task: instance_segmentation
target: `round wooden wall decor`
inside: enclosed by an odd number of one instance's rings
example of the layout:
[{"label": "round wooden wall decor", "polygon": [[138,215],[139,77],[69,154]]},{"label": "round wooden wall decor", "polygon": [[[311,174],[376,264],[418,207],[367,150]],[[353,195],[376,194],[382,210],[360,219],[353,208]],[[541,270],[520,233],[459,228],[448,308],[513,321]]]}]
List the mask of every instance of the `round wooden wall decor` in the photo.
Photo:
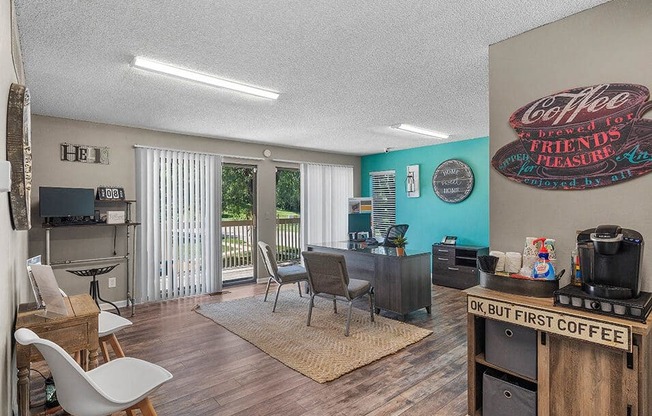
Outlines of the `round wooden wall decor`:
[{"label": "round wooden wall decor", "polygon": [[450,159],[440,164],[435,170],[432,180],[433,189],[436,195],[442,200],[449,203],[457,203],[462,201],[467,198],[472,191],[474,184],[474,178],[473,173],[470,167],[462,161],[454,159]]},{"label": "round wooden wall decor", "polygon": [[7,117],[7,138],[6,142],[7,152],[7,159],[11,164],[11,187],[9,197],[12,223],[15,230],[27,230],[31,229],[30,210],[30,203],[32,171],[31,135],[30,97],[28,89],[24,86],[16,84],[11,84],[9,93]]}]

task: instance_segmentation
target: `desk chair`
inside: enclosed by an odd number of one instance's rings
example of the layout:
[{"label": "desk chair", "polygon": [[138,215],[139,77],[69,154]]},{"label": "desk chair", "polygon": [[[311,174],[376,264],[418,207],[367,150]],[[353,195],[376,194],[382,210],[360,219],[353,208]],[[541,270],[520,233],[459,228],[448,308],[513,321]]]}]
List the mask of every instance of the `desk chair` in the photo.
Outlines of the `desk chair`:
[{"label": "desk chair", "polygon": [[349,332],[353,300],[369,294],[369,301],[371,322],[374,322],[374,314],[375,304],[373,288],[368,281],[349,278],[346,266],[345,258],[343,255],[311,251],[307,251],[302,253],[308,275],[308,279],[312,295],[309,307],[307,326],[310,326],[312,310],[315,296],[320,296],[333,300],[334,313],[337,313],[337,299],[347,301],[349,306],[345,332],[345,336],[349,336]]},{"label": "desk chair", "polygon": [[274,281],[278,284],[275,300],[272,312],[275,312],[276,307],[280,290],[282,285],[290,283],[297,283],[299,290],[299,296],[302,297],[301,288],[301,282],[303,281],[308,282],[308,276],[305,268],[298,265],[284,266],[279,267],[276,262],[275,257],[270,246],[262,241],[258,241],[258,247],[269,275],[264,300],[266,302],[271,282]]},{"label": "desk chair", "polygon": [[389,227],[386,234],[383,244],[383,246],[390,247],[396,247],[393,241],[396,237],[403,236],[405,235],[409,227],[409,224],[397,224]]},{"label": "desk chair", "polygon": [[144,416],[155,416],[156,412],[148,398],[150,393],[172,378],[172,374],[158,365],[134,358],[119,358],[86,372],[58,345],[48,340],[43,339],[27,328],[20,328],[14,332],[16,341],[22,345],[35,345],[46,361],[56,384],[57,399],[64,410],[77,416],[104,416],[124,410],[129,415],[134,415],[133,410],[139,409]]}]

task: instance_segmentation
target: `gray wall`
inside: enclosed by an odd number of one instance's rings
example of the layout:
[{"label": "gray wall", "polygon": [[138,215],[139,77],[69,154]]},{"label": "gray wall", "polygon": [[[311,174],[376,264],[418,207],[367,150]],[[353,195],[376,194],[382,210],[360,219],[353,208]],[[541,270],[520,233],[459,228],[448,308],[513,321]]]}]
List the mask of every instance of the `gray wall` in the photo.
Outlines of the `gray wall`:
[{"label": "gray wall", "polygon": [[[134,145],[143,145],[213,153],[258,159],[263,158],[263,149],[271,149],[272,158],[263,160],[229,159],[235,162],[257,165],[258,171],[258,203],[261,214],[258,219],[259,240],[275,241],[275,166],[299,166],[291,163],[275,163],[272,159],[353,165],[356,195],[360,192],[360,157],[324,153],[264,145],[197,137],[41,116],[34,116],[32,122],[32,138],[34,159],[32,213],[34,227],[30,232],[29,255],[45,254],[44,232],[38,213],[38,186],[93,187],[103,185],[124,186],[127,199],[135,199],[135,154]],[[113,227],[56,229],[52,231],[51,247],[53,260],[106,257],[113,253]],[[108,146],[110,150],[110,165],[99,165],[60,161],[59,146],[63,142],[96,146]],[[126,299],[125,266],[123,262],[111,275],[117,277],[117,287],[109,289],[107,279],[100,279],[102,297],[108,300],[120,301]],[[88,279],[75,276],[65,271],[68,267],[57,267],[55,273],[61,287],[69,293],[82,293],[88,290]],[[118,236],[118,252],[123,253],[125,249],[120,237],[124,236],[125,229],[120,229]],[[262,265],[257,269],[262,272]]]},{"label": "gray wall", "polygon": [[[13,231],[9,211],[8,193],[0,193],[0,251],[1,255],[0,266],[0,278],[2,290],[0,290],[0,414],[7,415],[12,414],[12,404],[15,399],[16,372],[15,361],[13,355],[13,323],[18,304],[28,300],[29,286],[25,266],[25,261],[27,257],[27,231]],[[11,83],[17,82],[17,77],[12,60],[11,49],[11,14],[9,1],[0,1],[0,97],[4,97],[0,102],[0,159],[6,160],[6,132],[7,110],[6,101]]]},{"label": "gray wall", "polygon": [[[493,45],[489,48],[490,64],[490,155],[494,155],[497,149],[518,138],[507,122],[512,112],[535,99],[569,88],[616,82],[640,84],[652,89],[652,3],[648,0],[616,0]],[[511,181],[491,168],[490,181],[490,248],[505,251],[522,251],[525,236],[544,236],[556,239],[560,268],[569,269],[571,251],[574,246],[575,231],[603,224],[615,224],[640,231],[648,241],[643,269],[645,290],[652,290],[652,253],[652,217],[649,213],[652,205],[652,197],[648,191],[652,186],[652,174],[612,186],[582,191],[545,191]]]}]

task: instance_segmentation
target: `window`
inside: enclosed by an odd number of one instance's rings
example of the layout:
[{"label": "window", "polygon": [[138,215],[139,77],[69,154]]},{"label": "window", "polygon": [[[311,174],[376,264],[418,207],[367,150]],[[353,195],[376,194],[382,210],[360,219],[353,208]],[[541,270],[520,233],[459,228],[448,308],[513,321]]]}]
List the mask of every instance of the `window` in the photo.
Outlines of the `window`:
[{"label": "window", "polygon": [[221,262],[222,256],[220,231],[221,199],[221,156],[216,155],[161,149],[136,147],[136,163],[138,207],[137,216],[141,226],[137,258],[138,262],[136,276],[138,280],[136,291],[139,302],[173,298],[221,291],[222,285]]},{"label": "window", "polygon": [[373,202],[373,208],[372,225],[374,237],[384,237],[388,228],[396,223],[395,171],[384,171],[382,172],[371,172],[371,191]]},{"label": "window", "polygon": [[301,174],[300,180],[301,194],[301,221],[300,228],[302,235],[302,246],[304,250],[308,243],[336,241],[340,241],[347,238],[348,228],[348,199],[353,196],[353,167],[349,166],[302,163],[300,168]]},{"label": "window", "polygon": [[300,172],[298,169],[281,168],[279,167],[276,172],[276,257],[277,263],[300,263],[301,259],[300,224],[301,201]]}]

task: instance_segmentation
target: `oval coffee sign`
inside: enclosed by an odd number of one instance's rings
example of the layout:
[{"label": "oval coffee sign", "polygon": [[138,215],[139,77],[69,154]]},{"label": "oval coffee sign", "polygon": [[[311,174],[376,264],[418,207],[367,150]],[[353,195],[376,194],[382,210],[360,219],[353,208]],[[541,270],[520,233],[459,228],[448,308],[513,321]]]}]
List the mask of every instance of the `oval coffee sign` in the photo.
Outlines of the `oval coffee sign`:
[{"label": "oval coffee sign", "polygon": [[451,203],[457,203],[466,199],[473,189],[474,181],[473,173],[470,167],[460,160],[450,159],[440,164],[436,169],[433,175],[432,183],[434,192],[441,200]]}]

